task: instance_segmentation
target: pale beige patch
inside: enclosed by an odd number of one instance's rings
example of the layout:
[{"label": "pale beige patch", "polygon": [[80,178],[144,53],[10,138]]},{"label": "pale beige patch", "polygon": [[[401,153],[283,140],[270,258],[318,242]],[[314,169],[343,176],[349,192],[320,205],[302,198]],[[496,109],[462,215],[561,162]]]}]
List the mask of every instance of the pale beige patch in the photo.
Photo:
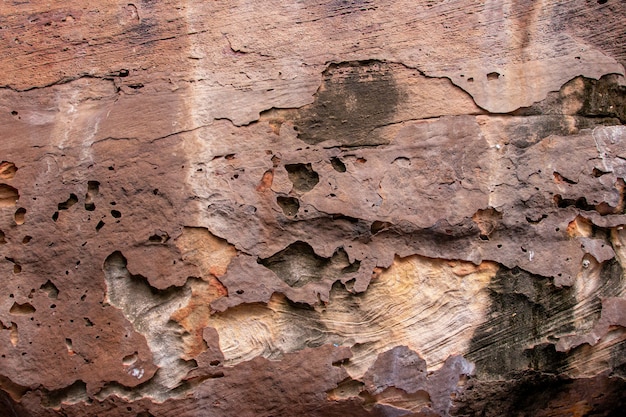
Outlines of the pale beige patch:
[{"label": "pale beige patch", "polygon": [[292,305],[282,295],[274,295],[267,306],[258,304],[237,306],[211,318],[209,326],[216,328],[220,336],[220,345],[227,364],[231,366],[258,356],[277,359],[286,353],[324,344],[331,344],[352,347],[354,357],[344,365],[353,378],[361,377],[380,353],[399,345],[406,345],[415,350],[426,360],[430,370],[439,368],[449,355],[466,353],[476,327],[483,322],[489,303],[487,287],[498,269],[496,263],[484,262],[477,266],[470,263],[412,256],[407,258],[396,258],[393,264],[371,283],[366,293],[355,295],[336,287],[331,294],[330,301],[313,309]]}]

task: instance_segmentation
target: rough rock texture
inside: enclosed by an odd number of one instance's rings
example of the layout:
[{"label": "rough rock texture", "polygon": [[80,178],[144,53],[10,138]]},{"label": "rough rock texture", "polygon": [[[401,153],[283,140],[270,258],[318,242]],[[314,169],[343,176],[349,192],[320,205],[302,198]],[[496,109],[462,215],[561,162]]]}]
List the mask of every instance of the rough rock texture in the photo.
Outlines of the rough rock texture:
[{"label": "rough rock texture", "polygon": [[0,416],[47,416],[618,416],[626,406],[626,118],[626,3],[617,0],[391,1],[104,1],[88,0],[71,4],[65,1],[3,2],[0,6],[0,134]]}]

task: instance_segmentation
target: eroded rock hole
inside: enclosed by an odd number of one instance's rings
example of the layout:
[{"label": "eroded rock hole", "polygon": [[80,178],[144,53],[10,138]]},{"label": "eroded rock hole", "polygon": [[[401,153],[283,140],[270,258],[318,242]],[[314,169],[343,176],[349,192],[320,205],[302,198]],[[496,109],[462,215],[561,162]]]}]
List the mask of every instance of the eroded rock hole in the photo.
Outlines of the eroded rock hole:
[{"label": "eroded rock hole", "polygon": [[593,177],[598,178],[609,173],[601,170],[597,168],[593,168],[593,169],[592,173]]},{"label": "eroded rock hole", "polygon": [[500,75],[499,73],[495,72],[491,72],[486,75],[486,76],[489,81],[491,81],[499,79]]},{"label": "eroded rock hole", "polygon": [[555,171],[556,172],[553,172],[554,181],[558,184],[562,184],[565,183],[572,185],[577,184],[577,181],[572,180],[565,177],[559,173]]},{"label": "eroded rock hole", "polygon": [[48,408],[59,408],[61,404],[74,404],[83,401],[87,402],[90,400],[86,390],[86,384],[81,379],[69,386],[58,390],[50,391],[42,397],[42,404]]},{"label": "eroded rock hole", "polygon": [[15,213],[14,218],[15,222],[17,225],[21,225],[24,224],[25,220],[25,215],[27,211],[25,208],[18,208]]},{"label": "eroded rock hole", "polygon": [[99,231],[105,224],[101,219],[96,226],[96,231]]},{"label": "eroded rock hole", "polygon": [[32,236],[26,235],[22,240],[22,244],[27,244],[32,240]]},{"label": "eroded rock hole", "polygon": [[134,352],[133,354],[129,355],[123,357],[122,362],[124,366],[129,366],[135,363],[138,359],[138,352]]},{"label": "eroded rock hole", "polygon": [[7,184],[0,184],[0,207],[9,207],[14,206],[17,202],[19,198],[19,193],[17,189]]},{"label": "eroded rock hole", "polygon": [[295,216],[299,210],[300,204],[298,199],[293,197],[277,196],[277,202],[286,216]]},{"label": "eroded rock hole", "polygon": [[149,237],[148,240],[151,243],[155,243],[159,244],[164,243],[168,241],[170,237],[168,233],[160,230],[154,234]]},{"label": "eroded rock hole", "polygon": [[311,246],[307,242],[298,241],[293,243],[286,248],[268,258],[258,260],[259,263],[271,270],[286,283],[293,288],[299,288],[311,282],[318,282],[322,280],[327,280],[336,281],[346,274],[355,272],[360,268],[360,263],[357,259],[354,263],[350,263],[347,254],[343,248],[338,248],[331,258],[325,258],[317,255]]},{"label": "eroded rock hole", "polygon": [[100,183],[97,181],[88,181],[88,187],[87,192],[85,198],[85,209],[89,211],[94,211],[96,207],[94,202],[94,198],[99,194],[99,189]]},{"label": "eroded rock hole", "polygon": [[71,193],[68,199],[64,202],[58,204],[58,210],[66,210],[68,209],[78,202],[78,198],[75,194]]},{"label": "eroded rock hole", "polygon": [[59,291],[57,287],[49,280],[46,283],[42,284],[40,288],[43,292],[47,293],[48,297],[52,299],[57,299],[58,297]]},{"label": "eroded rock hole", "polygon": [[285,168],[287,171],[289,179],[292,182],[294,189],[300,192],[307,192],[313,189],[319,182],[319,175],[312,168],[311,163],[305,164],[286,164]]},{"label": "eroded rock hole", "polygon": [[12,346],[16,347],[19,341],[18,327],[16,323],[12,322],[9,330],[10,332],[10,341],[12,345]]},{"label": "eroded rock hole", "polygon": [[553,199],[558,208],[565,208],[573,206],[581,210],[588,211],[596,211],[596,206],[588,204],[585,197],[581,197],[575,200],[573,199],[564,199],[561,195],[556,194]]},{"label": "eroded rock hole", "polygon": [[9,311],[10,314],[19,315],[29,315],[35,312],[37,310],[29,303],[24,303],[22,304],[15,302],[12,306]]},{"label": "eroded rock hole", "polygon": [[372,235],[373,235],[392,226],[392,224],[388,222],[379,221],[375,221],[371,224],[370,231]]},{"label": "eroded rock hole", "polygon": [[111,213],[112,217],[116,218],[120,218],[122,215],[120,211],[116,210],[111,210]]},{"label": "eroded rock hole", "polygon": [[333,157],[330,161],[332,166],[334,170],[341,173],[346,172],[346,167],[344,163],[337,157]]},{"label": "eroded rock hole", "polygon": [[69,355],[74,355],[75,353],[73,349],[73,344],[71,339],[70,338],[66,338],[65,341],[66,348]]},{"label": "eroded rock hole", "polygon": [[15,174],[18,169],[13,162],[3,161],[1,162],[0,163],[0,179],[4,179],[6,180],[14,178]]},{"label": "eroded rock hole", "polygon": [[480,232],[478,237],[482,240],[489,240],[489,236],[496,230],[502,218],[502,213],[491,207],[486,208],[488,209],[479,209],[471,218],[478,227]]},{"label": "eroded rock hole", "polygon": [[7,243],[6,239],[5,234],[1,229],[0,232],[0,244],[5,244]]}]

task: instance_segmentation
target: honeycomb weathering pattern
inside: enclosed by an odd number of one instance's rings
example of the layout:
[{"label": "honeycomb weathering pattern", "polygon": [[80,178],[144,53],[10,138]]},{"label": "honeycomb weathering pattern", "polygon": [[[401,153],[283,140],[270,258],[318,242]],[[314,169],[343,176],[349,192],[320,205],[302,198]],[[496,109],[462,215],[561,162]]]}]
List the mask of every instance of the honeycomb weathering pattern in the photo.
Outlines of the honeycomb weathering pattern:
[{"label": "honeycomb weathering pattern", "polygon": [[626,82],[625,3],[616,0],[526,1],[340,1],[310,2],[86,1],[74,6],[60,1],[0,5],[2,76],[0,88],[0,289],[0,414],[10,416],[385,416],[620,415],[626,383],[626,249]]}]

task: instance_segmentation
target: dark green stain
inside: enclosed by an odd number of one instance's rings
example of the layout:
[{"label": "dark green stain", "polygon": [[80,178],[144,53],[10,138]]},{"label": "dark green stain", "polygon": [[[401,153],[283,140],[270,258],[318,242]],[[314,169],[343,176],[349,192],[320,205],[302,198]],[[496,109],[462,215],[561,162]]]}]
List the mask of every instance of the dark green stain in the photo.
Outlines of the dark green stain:
[{"label": "dark green stain", "polygon": [[344,146],[356,146],[377,145],[385,142],[376,133],[375,129],[391,122],[401,96],[391,70],[387,64],[376,61],[331,64],[325,72],[322,84],[316,95],[315,102],[300,109],[293,122],[298,132],[298,137],[306,143],[317,144],[326,141],[335,141]]}]

